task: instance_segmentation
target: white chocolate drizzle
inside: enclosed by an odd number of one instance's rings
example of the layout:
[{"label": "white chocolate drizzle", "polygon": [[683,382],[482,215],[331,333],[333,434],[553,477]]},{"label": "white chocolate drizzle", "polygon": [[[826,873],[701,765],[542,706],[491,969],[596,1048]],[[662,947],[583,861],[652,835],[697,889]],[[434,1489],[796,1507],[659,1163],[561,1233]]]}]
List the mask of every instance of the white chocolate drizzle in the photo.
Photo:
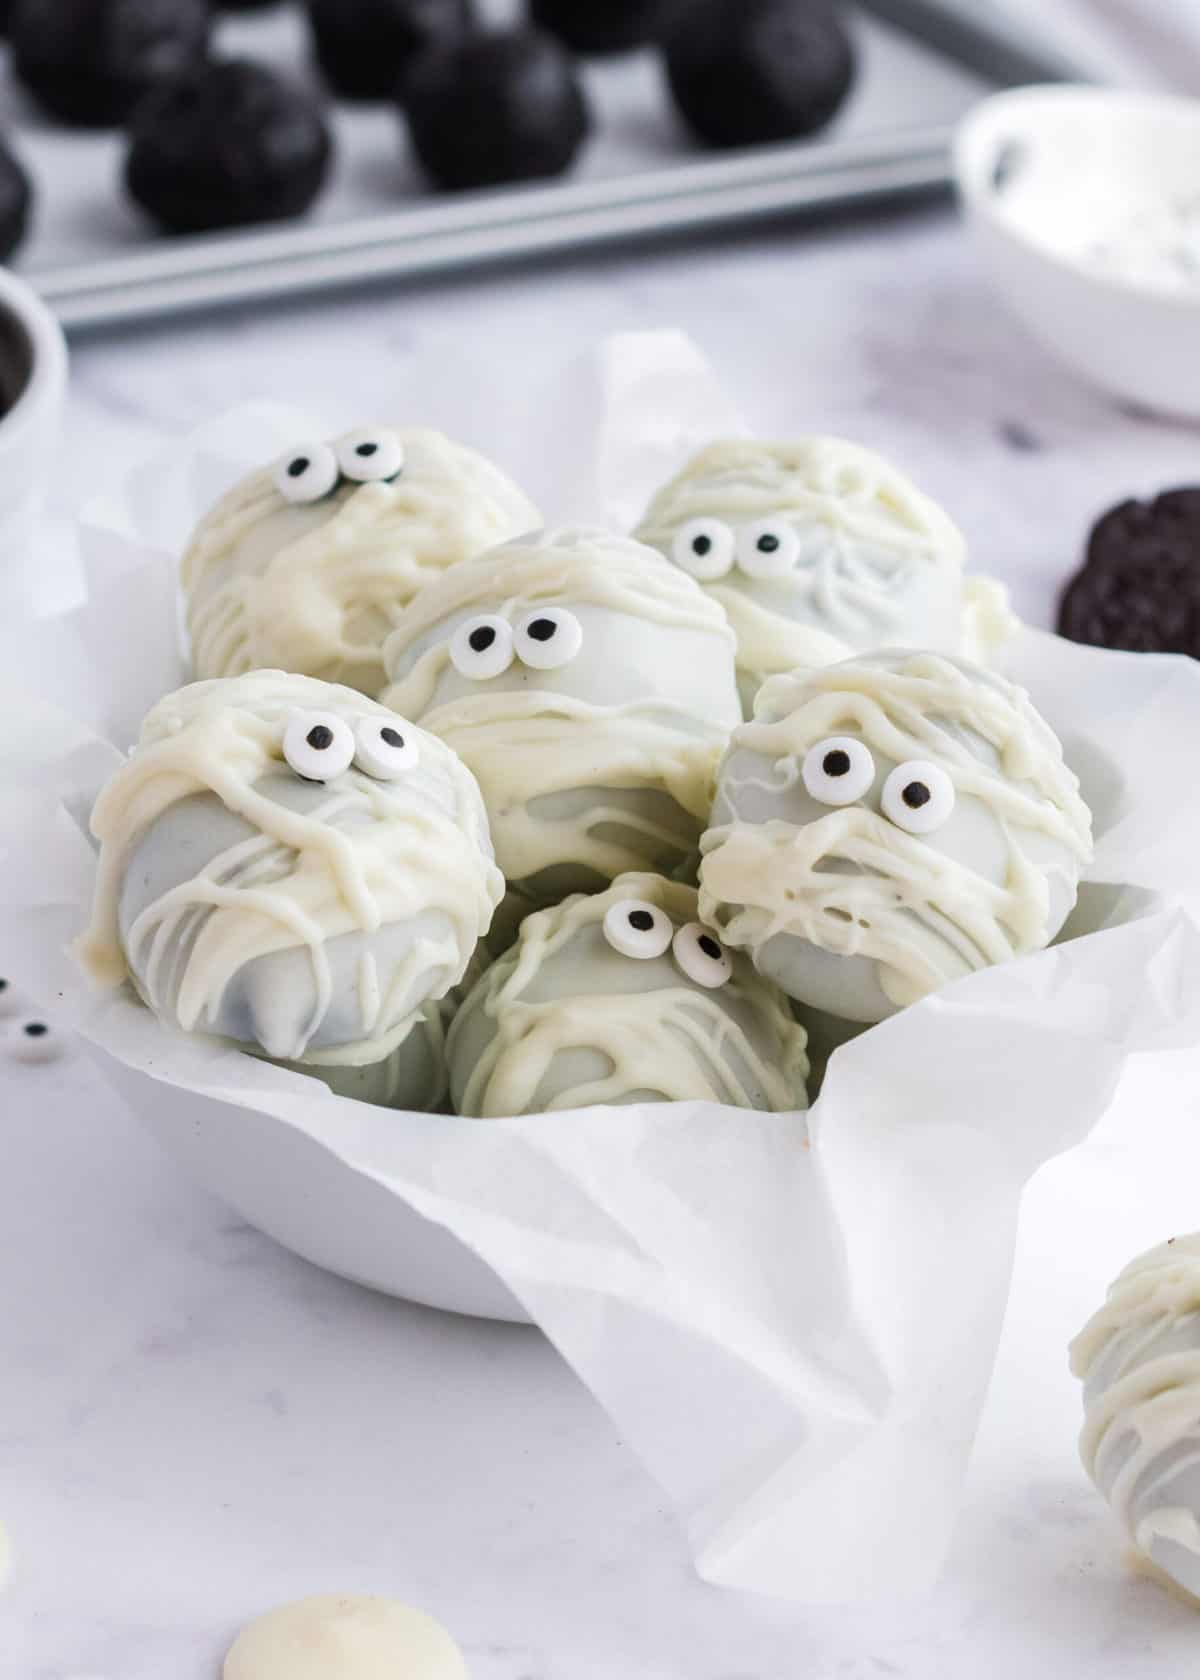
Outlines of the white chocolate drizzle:
[{"label": "white chocolate drizzle", "polygon": [[[654,696],[652,673],[645,676],[647,692],[619,705],[598,705],[562,692],[558,673],[535,674],[531,686],[513,690],[480,685],[479,692],[436,705],[433,698],[450,662],[450,638],[438,630],[457,615],[476,608],[514,621],[532,607],[589,605],[627,614],[662,628],[664,650],[674,629],[699,632],[712,638],[714,666],[732,669],[733,638],[721,609],[693,580],[641,545],[600,532],[549,532],[536,541],[520,541],[455,567],[414,599],[385,648],[385,664],[398,678],[383,696],[386,704],[415,718],[454,748],[480,781],[490,818],[497,858],[511,883],[567,860],[608,877],[643,865],[658,852],[680,844],[680,829],[663,826],[660,813],[605,799],[607,793],[638,789],[666,793],[695,827],[688,841],[697,843],[711,807],[716,768],[734,718],[716,699],[708,718]],[[553,814],[546,804],[555,793],[596,789],[596,799],[569,813]]]},{"label": "white chocolate drizzle", "polygon": [[[779,1113],[806,1106],[807,1034],[790,1013],[783,995],[741,958],[735,958],[733,978],[719,990],[706,990],[678,975],[678,984],[616,996],[589,989],[536,1003],[526,996],[547,962],[564,951],[583,929],[602,924],[609,907],[628,899],[659,906],[679,928],[697,919],[695,889],[648,874],[626,874],[601,894],[579,895],[525,918],[516,945],[486,973],[481,984],[482,1006],[495,1032],[465,1082],[461,1112],[489,1119],[534,1111],[542,1083],[559,1054],[582,1046],[597,1052],[611,1065],[607,1075],[573,1086],[553,1098],[554,1110],[615,1103],[635,1093],[654,1092],[666,1101],[705,1100],[736,1107],[751,1106],[750,1085],[765,1093],[767,1107]],[[452,1064],[458,1050],[459,1025],[472,1005],[470,1001],[449,1033],[448,1054]],[[753,1038],[735,1018],[731,1005],[751,1010],[755,1025]]]},{"label": "white chocolate drizzle", "polygon": [[427,582],[453,563],[539,525],[537,510],[511,481],[485,458],[433,431],[411,430],[396,433],[404,452],[404,469],[392,482],[344,483],[329,498],[298,509],[283,501],[270,468],[255,472],[229,492],[201,521],[181,565],[194,667],[198,677],[232,676],[276,666],[377,693],[384,680],[380,650],[403,605]]},{"label": "white chocolate drizzle", "polygon": [[[1158,1539],[1168,1541],[1200,1560],[1200,1507],[1175,1503],[1172,1494],[1190,1471],[1194,1487],[1200,1485],[1200,1236],[1176,1238],[1138,1258],[1113,1282],[1105,1303],[1071,1344],[1071,1370],[1086,1385],[1085,1420],[1080,1442],[1081,1458],[1090,1477],[1100,1487],[1137,1549],[1149,1555]],[[1115,1454],[1116,1474],[1107,1473],[1106,1459]]]},{"label": "white chocolate drizzle", "polygon": [[[1044,867],[1026,853],[1025,837],[1031,832],[1056,840],[1081,867],[1091,856],[1091,818],[1056,738],[1022,691],[999,678],[931,653],[853,660],[814,672],[771,678],[760,691],[754,719],[735,732],[732,743],[772,762],[782,786],[797,781],[808,749],[831,736],[858,735],[877,756],[900,763],[926,759],[943,768],[959,795],[974,795],[994,817],[1007,845],[1006,879],[997,885],[861,804],[832,810],[802,828],[782,821],[732,822],[710,829],[702,841],[700,912],[729,944],[757,952],[776,934],[790,934],[831,952],[875,959],[883,992],[899,1008],[966,973],[1042,947],[1048,938],[1049,886]],[[984,762],[948,725],[974,733],[994,749],[998,763]]]},{"label": "white chocolate drizzle", "polygon": [[963,536],[942,509],[878,454],[838,438],[812,437],[784,443],[742,439],[716,442],[701,451],[656,495],[635,535],[669,556],[676,533],[693,519],[711,516],[736,529],[768,516],[779,516],[800,531],[806,564],[780,587],[760,589],[745,577],[703,586],[725,608],[738,639],[738,668],[756,678],[831,663],[864,646],[863,621],[873,624],[872,645],[894,645],[900,637],[904,615],[898,592],[912,567],[941,571],[956,587],[967,552]]},{"label": "white chocolate drizzle", "polygon": [[[421,761],[411,780],[378,781],[354,768],[335,779],[314,811],[296,812],[260,791],[257,784],[269,773],[282,771],[282,732],[294,709],[333,711],[349,719],[376,714],[395,724],[396,716],[356,693],[296,675],[268,671],[193,685],[161,701],[146,719],[137,749],[103,789],[92,812],[92,830],[101,847],[92,918],[76,952],[97,983],[115,986],[133,975],[148,1006],[186,1031],[213,1029],[228,982],[250,962],[269,953],[296,948],[308,951],[314,981],[316,1008],[296,1043],[264,1047],[281,1060],[356,1066],[384,1059],[402,1042],[425,1002],[444,993],[461,978],[503,894],[503,880],[492,859],[482,803],[474,780],[444,744],[418,730]],[[118,907],[129,854],[158,818],[181,799],[209,791],[257,831],[144,909],[122,942]],[[331,975],[325,945],[342,933],[376,930],[433,911],[442,913],[453,932],[444,939],[416,938],[384,993],[370,952],[358,968],[359,1034],[348,1044],[310,1051],[309,1042],[331,1002]],[[400,1008],[416,980],[427,972],[439,977],[433,991]]]}]

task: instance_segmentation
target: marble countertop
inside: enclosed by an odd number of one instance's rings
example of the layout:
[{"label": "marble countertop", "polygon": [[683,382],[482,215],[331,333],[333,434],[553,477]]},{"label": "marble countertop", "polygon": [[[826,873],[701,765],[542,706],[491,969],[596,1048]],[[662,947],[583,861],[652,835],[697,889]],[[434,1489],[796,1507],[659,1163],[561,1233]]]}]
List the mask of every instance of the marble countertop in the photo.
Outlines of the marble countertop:
[{"label": "marble countertop", "polygon": [[[534,1331],[452,1318],[374,1296],[316,1271],[249,1229],[182,1177],[70,1048],[58,1062],[27,1068],[0,1054],[0,1221],[8,1267],[0,1310],[0,1517],[12,1536],[17,1571],[0,1604],[0,1676],[14,1680],[211,1680],[237,1626],[276,1602],[329,1589],[392,1593],[441,1617],[464,1645],[473,1680],[928,1680],[1150,1679],[1194,1663],[1195,1616],[1124,1566],[1119,1537],[1074,1456],[1079,1401],[1065,1367],[1065,1341],[1098,1300],[1107,1276],[1073,1260],[1072,1230],[1099,1232],[1108,1271],[1190,1219],[1183,1174],[1146,1166],[1127,1125],[1175,1124],[1197,1101],[1179,1072],[1135,1074],[1087,1165],[1056,1163],[1028,1197],[1016,1294],[958,1540],[942,1587],[924,1603],[865,1611],[801,1610],[721,1593],[699,1583],[663,1498],[552,1349]],[[927,212],[692,247],[196,323],[80,343],[53,501],[63,517],[147,452],[232,402],[254,396],[337,405],[347,414],[413,412],[439,423],[438,362],[471,368],[512,441],[572,360],[613,329],[675,324],[696,337],[762,431],[842,431],[895,455],[967,528],[979,566],[1008,578],[1023,614],[1043,623],[1092,517],[1115,499],[1196,478],[1197,431],[1118,410],[1056,370],[990,300],[949,212]]]}]

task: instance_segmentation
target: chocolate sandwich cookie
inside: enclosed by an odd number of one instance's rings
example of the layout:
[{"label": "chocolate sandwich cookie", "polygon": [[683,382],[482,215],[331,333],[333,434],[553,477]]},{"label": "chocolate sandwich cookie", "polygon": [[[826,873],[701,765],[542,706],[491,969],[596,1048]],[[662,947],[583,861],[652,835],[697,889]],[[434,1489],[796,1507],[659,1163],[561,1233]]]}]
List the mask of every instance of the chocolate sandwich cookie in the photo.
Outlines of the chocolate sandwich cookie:
[{"label": "chocolate sandwich cookie", "polygon": [[125,178],[130,195],[165,230],[184,233],[292,218],[309,209],[324,183],[332,153],[332,140],[320,107],[311,96],[265,67],[244,60],[208,64],[175,79],[149,97],[138,113],[131,130]]},{"label": "chocolate sandwich cookie", "polygon": [[678,109],[693,132],[707,144],[721,149],[807,137],[824,127],[840,108],[855,78],[855,49],[837,8],[827,0],[743,0],[736,6],[717,0],[699,0],[682,11],[665,39],[667,80]]},{"label": "chocolate sandwich cookie", "polygon": [[1149,501],[1128,500],[1106,513],[1091,531],[1085,564],[1065,588],[1060,605],[1058,629],[1064,637],[1082,643],[1130,651],[1173,652],[1200,658],[1200,486],[1170,490]]},{"label": "chocolate sandwich cookie", "polygon": [[14,68],[19,81],[47,111],[68,125],[103,127],[122,123],[151,88],[203,60],[208,46],[211,18],[208,0],[33,0],[15,0],[10,27]]},{"label": "chocolate sandwich cookie", "polygon": [[585,94],[571,57],[555,39],[532,29],[474,33],[455,42],[433,47],[419,58],[405,84],[404,97],[412,142],[423,168],[440,185],[449,189],[479,188],[560,174],[572,164],[588,132],[590,120]]}]

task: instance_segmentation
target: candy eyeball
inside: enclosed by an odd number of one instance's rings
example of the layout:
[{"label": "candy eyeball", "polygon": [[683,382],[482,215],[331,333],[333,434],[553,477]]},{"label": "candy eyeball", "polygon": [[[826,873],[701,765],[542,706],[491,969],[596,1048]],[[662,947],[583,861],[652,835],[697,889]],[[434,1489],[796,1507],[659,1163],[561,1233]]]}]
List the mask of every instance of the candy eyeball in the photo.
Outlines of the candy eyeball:
[{"label": "candy eyeball", "polygon": [[673,937],[672,946],[676,964],[685,976],[705,989],[717,990],[730,980],[733,971],[731,957],[714,934],[700,923],[694,922],[679,928]]},{"label": "candy eyeball", "polygon": [[672,546],[672,558],[679,567],[700,581],[714,581],[726,575],[733,567],[738,542],[732,529],[719,519],[702,517],[687,521],[675,535]]},{"label": "candy eyeball", "polygon": [[27,1063],[42,1063],[55,1059],[60,1053],[62,1048],[58,1036],[46,1022],[38,1019],[30,1019],[15,1026],[8,1041],[10,1054],[16,1060]]},{"label": "candy eyeball", "polygon": [[471,618],[458,627],[449,643],[449,657],[458,674],[469,680],[484,681],[503,674],[511,666],[514,657],[513,630],[508,620],[498,614],[483,614]]},{"label": "candy eyeball", "polygon": [[578,654],[583,644],[583,630],[575,614],[564,608],[549,607],[528,613],[516,625],[513,641],[516,655],[525,666],[538,670],[555,670],[567,666]]},{"label": "candy eyeball", "polygon": [[356,748],[354,762],[356,766],[370,776],[380,780],[393,780],[413,769],[419,761],[419,749],[414,735],[409,726],[399,719],[394,723],[375,717],[359,719],[354,731]]},{"label": "candy eyeball", "polygon": [[294,712],[286,725],[283,740],[283,756],[289,767],[304,780],[323,783],[342,775],[354,762],[357,746],[354,732],[346,721],[333,712]]},{"label": "candy eyeball", "polygon": [[669,917],[658,907],[640,900],[622,900],[609,907],[604,916],[603,931],[608,944],[621,955],[640,960],[648,960],[662,956],[671,946],[675,928]]},{"label": "candy eyeball", "polygon": [[876,767],[871,753],[862,740],[851,736],[838,736],[821,741],[807,752],[802,767],[802,779],[807,792],[819,803],[835,807],[848,806],[860,800],[869,790],[875,781]]},{"label": "candy eyeball", "polygon": [[882,813],[896,826],[913,835],[928,835],[943,827],[954,811],[956,798],[954,786],[950,778],[938,765],[922,760],[914,760],[900,764],[890,774],[884,784],[881,799]]},{"label": "candy eyeball", "polygon": [[339,483],[340,471],[337,457],[329,444],[313,442],[296,447],[278,461],[273,472],[275,487],[285,500],[294,504],[314,503],[331,494]]},{"label": "candy eyeball", "polygon": [[801,550],[800,537],[794,528],[784,520],[776,518],[764,518],[742,528],[737,538],[737,566],[742,573],[756,579],[769,580],[788,576],[794,569]]},{"label": "candy eyeball", "polygon": [[402,472],[405,462],[404,448],[398,435],[392,430],[382,427],[364,427],[352,432],[337,443],[336,454],[341,473],[347,479],[357,483],[382,482],[393,480]]}]

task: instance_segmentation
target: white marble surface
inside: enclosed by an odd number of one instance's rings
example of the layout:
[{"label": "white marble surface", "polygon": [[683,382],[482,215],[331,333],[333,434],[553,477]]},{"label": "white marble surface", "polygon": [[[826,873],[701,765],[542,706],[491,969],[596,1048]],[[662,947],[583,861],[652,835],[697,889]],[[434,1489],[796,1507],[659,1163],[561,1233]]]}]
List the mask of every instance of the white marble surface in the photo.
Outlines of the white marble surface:
[{"label": "white marble surface", "polygon": [[[474,1680],[924,1680],[1150,1679],[1194,1664],[1195,1616],[1123,1568],[1119,1538],[1074,1458],[1078,1407],[1062,1349],[1113,1270],[1134,1251],[1196,1221],[1191,1174],[1162,1164],[1197,1103],[1182,1064],[1128,1087],[1100,1146],[1043,1174],[1029,1198],[1017,1294],[958,1541],[942,1588],[926,1603],[874,1611],[802,1611],[721,1594],[698,1583],[663,1499],[550,1348],[532,1332],[455,1320],[371,1296],[294,1260],[194,1189],[119,1110],[76,1053],[46,1067],[17,1067],[0,1051],[0,1226],[8,1269],[0,1309],[0,1517],[13,1535],[17,1572],[0,1605],[0,1676],[20,1680],[210,1680],[237,1625],[278,1600],[337,1588],[394,1593],[443,1618],[465,1646]],[[443,419],[436,374],[445,357],[475,370],[494,434],[475,439],[521,470],[521,419],[603,332],[677,324],[700,340],[763,430],[839,429],[897,455],[966,525],[980,565],[1008,577],[1024,613],[1043,621],[1092,515],[1120,496],[1197,478],[1199,432],[1117,411],[1051,368],[992,305],[948,215],[922,214],[800,237],[784,232],[733,242],[164,329],[76,346],[73,395],[52,500],[63,516],[144,453],[231,401],[262,394],[344,410]],[[556,507],[564,487],[532,485]]]}]

